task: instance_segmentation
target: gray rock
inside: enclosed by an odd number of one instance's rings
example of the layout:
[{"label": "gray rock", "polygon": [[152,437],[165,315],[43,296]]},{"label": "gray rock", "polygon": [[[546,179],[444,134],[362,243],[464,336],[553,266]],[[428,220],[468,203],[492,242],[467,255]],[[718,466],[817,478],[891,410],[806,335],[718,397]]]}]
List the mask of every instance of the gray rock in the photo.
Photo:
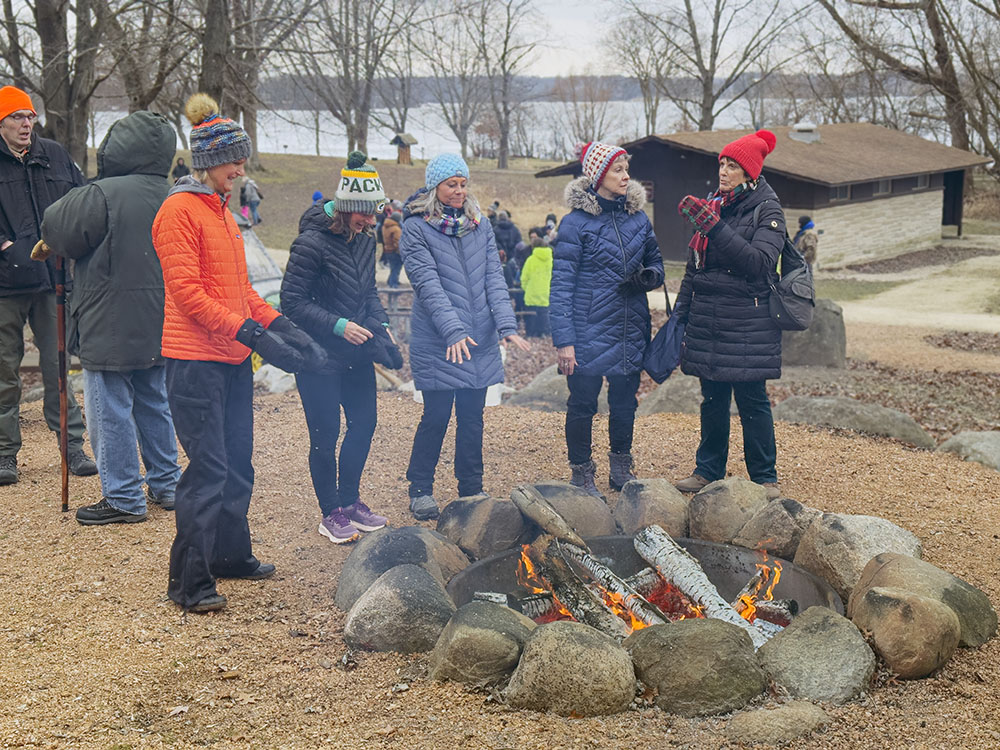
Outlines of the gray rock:
[{"label": "gray rock", "polygon": [[820,515],[820,511],[807,507],[792,498],[781,498],[770,502],[755,513],[732,540],[734,544],[752,549],[766,551],[770,554],[790,560],[794,556],[805,529]]},{"label": "gray rock", "polygon": [[763,692],[767,685],[767,678],[759,663],[749,636],[740,627],[715,619],[687,619],[670,624],[653,626],[636,631],[622,644],[632,657],[637,673],[644,684],[657,691],[656,703],[662,710],[688,717],[724,713],[742,708]]},{"label": "gray rock", "polygon": [[857,697],[868,688],[875,668],[876,660],[874,654],[855,625],[840,615],[826,608],[814,606],[797,616],[792,623],[762,646],[757,653],[764,669],[777,685],[786,690],[792,697],[821,702],[844,703]]},{"label": "gray rock", "polygon": [[640,402],[636,412],[637,416],[643,416],[659,413],[699,413],[702,398],[699,378],[682,374],[678,369],[669,378],[644,397]]},{"label": "gray rock", "polygon": [[[513,406],[518,406],[540,411],[557,412],[565,412],[569,393],[566,377],[557,373],[557,365],[551,365],[539,373],[528,385],[509,396],[504,403]],[[603,388],[598,399],[598,412],[606,415],[609,411],[607,400],[607,389]]]},{"label": "gray rock", "polygon": [[961,628],[960,645],[968,647],[979,647],[997,632],[998,621],[997,614],[986,594],[963,580],[929,563],[904,554],[883,553],[875,556],[864,568],[847,605],[848,616],[852,617],[858,601],[872,587],[882,587],[900,589],[941,602],[951,608],[958,618]]},{"label": "gray rock", "polygon": [[782,336],[782,366],[817,366],[842,369],[846,367],[846,330],[841,307],[829,299],[817,299],[812,323],[806,331],[783,331]]},{"label": "gray rock", "polygon": [[778,403],[773,410],[773,415],[776,420],[818,425],[845,429],[893,438],[919,447],[929,449],[935,447],[935,440],[912,417],[899,411],[845,397],[827,396],[822,397],[792,396]]},{"label": "gray rock", "polygon": [[921,556],[921,543],[916,536],[885,519],[872,516],[824,513],[814,520],[802,536],[794,558],[794,563],[826,580],[845,602],[859,580],[863,569],[874,556],[884,552],[896,552],[915,557]]},{"label": "gray rock", "polygon": [[874,587],[866,590],[865,595],[857,599],[852,620],[860,630],[871,633],[875,649],[891,671],[903,679],[914,679],[925,677],[945,664],[958,646],[961,630],[959,621],[953,610],[941,602],[900,589]]},{"label": "gray rock", "polygon": [[625,484],[613,514],[615,520],[624,534],[631,535],[640,529],[653,524],[658,524],[673,537],[688,537],[688,511],[689,499],[675,488],[670,481],[660,478],[631,480]]},{"label": "gray rock", "polygon": [[763,487],[740,477],[732,477],[710,483],[692,498],[688,509],[690,537],[723,543],[730,543],[748,521],[768,503],[766,491]]},{"label": "gray rock", "polygon": [[582,538],[612,535],[618,532],[610,510],[605,502],[566,482],[558,481],[545,481],[532,484],[552,506]]},{"label": "gray rock", "polygon": [[296,388],[296,383],[294,375],[272,365],[264,363],[254,374],[253,379],[254,384],[261,386],[266,389],[268,393],[283,393],[292,390]]},{"label": "gray rock", "polygon": [[501,499],[484,496],[460,498],[445,506],[438,520],[437,531],[455,543],[473,559],[481,559],[518,545],[525,532],[525,519],[515,505],[508,499]]},{"label": "gray rock", "polygon": [[405,564],[419,565],[444,584],[469,564],[469,560],[460,548],[440,534],[422,527],[407,526],[398,528],[387,527],[363,536],[362,540],[354,547],[344,564],[339,577],[335,600],[336,605],[343,610],[349,610],[359,597],[378,577],[391,568]]},{"label": "gray rock", "polygon": [[945,441],[938,447],[939,451],[953,452],[961,456],[964,460],[977,462],[995,470],[1000,470],[1000,431],[963,431]]},{"label": "gray rock", "polygon": [[560,621],[537,627],[527,639],[519,663],[512,676],[506,692],[506,700],[512,707],[541,711],[549,711],[565,716],[592,716],[618,713],[627,709],[634,699],[636,684],[632,661],[625,649],[611,637],[580,623]]},{"label": "gray rock", "polygon": [[773,745],[785,745],[806,736],[830,723],[829,717],[822,708],[806,701],[792,701],[776,708],[758,709],[737,714],[730,720],[726,728],[726,734],[730,741],[745,746],[754,746],[758,744]]},{"label": "gray rock", "polygon": [[358,598],[348,613],[344,627],[344,639],[352,647],[375,651],[389,651],[403,653],[431,651],[456,609],[440,581],[422,568],[415,565],[398,565],[384,573]]},{"label": "gray rock", "polygon": [[469,685],[481,686],[499,683],[506,679],[517,666],[525,642],[530,634],[537,626],[532,620],[507,607],[485,602],[473,601],[458,609],[439,637],[430,658],[429,676],[437,681],[449,680]]},{"label": "gray rock", "polygon": [[22,392],[21,403],[29,403],[42,400],[44,396],[44,386],[39,385],[25,390]]}]

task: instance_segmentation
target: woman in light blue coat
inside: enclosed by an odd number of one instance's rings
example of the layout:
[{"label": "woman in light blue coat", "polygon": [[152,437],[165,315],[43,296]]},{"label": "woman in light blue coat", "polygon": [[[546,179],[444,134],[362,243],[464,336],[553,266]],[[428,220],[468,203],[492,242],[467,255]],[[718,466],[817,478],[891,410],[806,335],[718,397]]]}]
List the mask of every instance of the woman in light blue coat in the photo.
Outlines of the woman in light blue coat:
[{"label": "woman in light blue coat", "polygon": [[482,452],[483,414],[487,387],[504,380],[498,340],[502,339],[527,352],[529,345],[519,336],[492,228],[468,190],[469,170],[462,157],[445,153],[430,161],[425,172],[425,186],[405,203],[400,249],[406,273],[415,291],[411,320],[410,363],[416,388],[423,393],[424,412],[416,433],[407,473],[411,511],[417,520],[437,518],[439,511],[433,495],[434,475],[454,403],[457,424],[455,470],[460,497],[482,494]]}]

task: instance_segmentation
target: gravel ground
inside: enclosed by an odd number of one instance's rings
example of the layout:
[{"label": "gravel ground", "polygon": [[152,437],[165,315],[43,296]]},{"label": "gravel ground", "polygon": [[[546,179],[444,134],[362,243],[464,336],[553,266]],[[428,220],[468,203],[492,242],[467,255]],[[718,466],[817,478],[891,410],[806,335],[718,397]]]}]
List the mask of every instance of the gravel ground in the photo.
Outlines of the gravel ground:
[{"label": "gravel ground", "polygon": [[[145,524],[84,528],[59,511],[57,451],[36,402],[23,408],[22,482],[0,490],[6,511],[0,530],[0,665],[0,747],[91,748],[185,747],[256,748],[366,747],[373,748],[725,748],[726,717],[691,721],[646,708],[606,718],[571,719],[507,709],[488,694],[422,680],[423,657],[360,653],[348,658],[341,634],[345,615],[333,605],[333,594],[348,548],[332,546],[316,533],[318,513],[307,470],[307,432],[296,393],[255,399],[257,480],[250,516],[257,556],[278,566],[278,575],[265,582],[224,581],[219,587],[231,601],[223,613],[185,617],[164,597],[167,557],[173,534],[173,515],[154,508]],[[979,586],[1000,606],[997,561],[1000,557],[1000,474],[953,456],[909,449],[894,442],[781,423],[777,427],[779,475],[787,494],[822,510],[880,515],[917,533],[925,546],[925,559]],[[811,748],[1000,748],[1000,641],[993,639],[978,651],[960,650],[940,672],[927,680],[896,683],[881,673],[868,697],[844,707],[827,707],[833,724],[807,744]],[[561,416],[503,407],[486,410],[486,490],[501,496],[519,482],[566,476]],[[380,420],[363,485],[366,500],[398,526],[410,523],[403,474],[420,407],[407,397],[383,392],[379,397]],[[697,440],[697,417],[659,414],[636,421],[637,472],[643,476],[682,477],[690,471]],[[439,494],[446,502],[456,497],[450,433],[439,470]],[[71,507],[99,499],[97,478],[72,479]],[[878,364],[866,379],[892,384],[906,379],[890,364]],[[595,456],[606,453],[606,421],[597,417]],[[731,469],[741,475],[739,430],[734,428]],[[993,394],[948,387],[982,406]],[[606,482],[606,465],[599,459],[599,482]]]}]

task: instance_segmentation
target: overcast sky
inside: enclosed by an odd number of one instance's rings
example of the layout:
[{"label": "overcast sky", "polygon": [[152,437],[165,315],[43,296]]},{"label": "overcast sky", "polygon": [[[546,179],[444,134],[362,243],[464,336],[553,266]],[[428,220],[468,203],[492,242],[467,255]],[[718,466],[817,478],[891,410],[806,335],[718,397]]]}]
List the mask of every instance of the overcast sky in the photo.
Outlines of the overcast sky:
[{"label": "overcast sky", "polygon": [[600,60],[599,40],[610,30],[607,21],[608,9],[606,5],[590,0],[537,0],[536,5],[541,16],[538,38],[543,39],[538,48],[537,60],[528,71],[537,76],[563,75],[573,72],[581,73],[589,66],[597,73],[614,73]]}]

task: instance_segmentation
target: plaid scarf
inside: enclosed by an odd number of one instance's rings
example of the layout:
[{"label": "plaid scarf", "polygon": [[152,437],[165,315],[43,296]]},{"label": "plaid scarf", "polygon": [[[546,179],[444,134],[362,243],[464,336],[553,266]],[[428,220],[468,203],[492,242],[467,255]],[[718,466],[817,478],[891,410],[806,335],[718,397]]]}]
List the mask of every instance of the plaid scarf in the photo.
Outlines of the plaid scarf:
[{"label": "plaid scarf", "polygon": [[439,216],[426,215],[425,221],[439,231],[447,236],[462,237],[477,228],[481,220],[481,216],[471,217],[465,213],[455,209],[450,209],[446,207],[443,214]]},{"label": "plaid scarf", "polygon": [[[697,227],[688,246],[693,250],[696,269],[704,268],[708,244],[707,232],[720,220],[722,208],[737,203],[751,193],[757,186],[757,180],[743,182],[728,193],[717,190],[709,196],[701,211],[692,218]],[[706,227],[703,234],[702,227]]]}]

